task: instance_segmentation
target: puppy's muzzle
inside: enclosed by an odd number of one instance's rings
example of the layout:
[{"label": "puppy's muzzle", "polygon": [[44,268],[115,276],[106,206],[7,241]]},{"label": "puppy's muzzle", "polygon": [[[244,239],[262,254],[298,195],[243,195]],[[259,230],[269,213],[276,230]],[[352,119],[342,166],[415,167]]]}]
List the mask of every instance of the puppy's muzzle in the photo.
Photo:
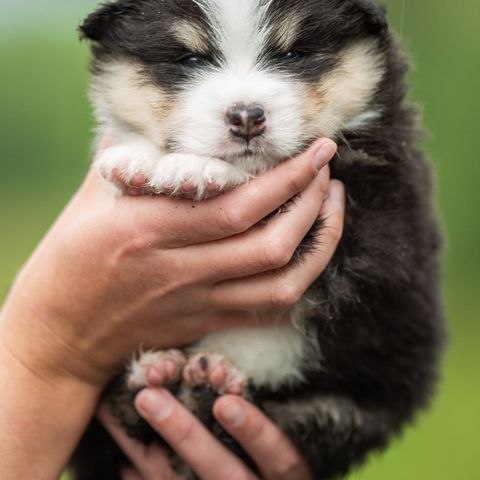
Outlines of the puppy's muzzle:
[{"label": "puppy's muzzle", "polygon": [[253,138],[263,134],[266,128],[266,117],[264,109],[258,105],[250,105],[246,106],[242,104],[236,104],[227,110],[226,117],[227,123],[229,124],[232,135],[242,139],[249,143]]}]

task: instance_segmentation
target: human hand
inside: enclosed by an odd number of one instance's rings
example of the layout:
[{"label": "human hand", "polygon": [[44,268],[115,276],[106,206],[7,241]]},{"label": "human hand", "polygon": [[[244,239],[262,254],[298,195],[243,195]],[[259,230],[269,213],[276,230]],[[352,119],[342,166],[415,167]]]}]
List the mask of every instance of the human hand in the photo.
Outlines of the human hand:
[{"label": "human hand", "polygon": [[[229,395],[220,397],[215,404],[213,412],[217,420],[240,444],[257,466],[260,476],[253,472],[225,447],[182,405],[166,389],[145,389],[137,396],[136,405],[139,412],[173,449],[194,471],[203,480],[223,480],[227,479],[247,480],[311,480],[312,476],[307,465],[301,455],[286,436],[257,408],[240,397]],[[109,413],[107,407],[103,406],[99,413],[99,418],[110,434],[131,461],[133,466],[122,471],[122,480],[180,480],[180,476],[173,471],[166,451],[155,445],[145,446],[128,437],[124,431]]]},{"label": "human hand", "polygon": [[[139,345],[161,348],[190,343],[212,330],[231,326],[245,318],[228,312],[237,310],[264,309],[293,304],[323,270],[331,258],[341,231],[341,226],[325,230],[323,248],[313,255],[311,260],[274,276],[263,273],[282,267],[288,263],[296,248],[318,216],[329,187],[329,170],[323,167],[336,151],[333,142],[324,139],[318,141],[306,152],[242,186],[213,199],[198,203],[162,196],[116,197],[106,190],[97,175],[91,172],[77,194],[47,235],[20,274],[0,315],[0,338],[3,346],[32,371],[47,376],[67,375],[103,387]],[[299,192],[301,196],[287,212],[270,220],[265,226],[256,224]]]}]

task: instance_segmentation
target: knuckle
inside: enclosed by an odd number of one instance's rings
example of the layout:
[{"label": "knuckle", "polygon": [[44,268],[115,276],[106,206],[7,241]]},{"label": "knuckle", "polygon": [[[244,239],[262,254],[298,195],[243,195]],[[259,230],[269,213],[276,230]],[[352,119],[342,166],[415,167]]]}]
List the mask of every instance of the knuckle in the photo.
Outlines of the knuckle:
[{"label": "knuckle", "polygon": [[277,307],[288,307],[293,305],[297,303],[301,298],[304,292],[303,288],[298,285],[291,282],[285,281],[285,279],[281,279],[276,285],[272,292],[272,296],[271,300],[272,306]]},{"label": "knuckle", "polygon": [[130,263],[132,258],[140,258],[145,253],[146,247],[146,239],[139,237],[135,238],[131,237],[129,238],[124,238],[115,245],[110,245],[109,266],[113,271],[117,272],[121,270],[126,264]]},{"label": "knuckle", "polygon": [[152,244],[153,236],[151,225],[148,224],[148,221],[138,216],[127,216],[123,219],[119,229],[119,236],[130,242],[132,248],[137,248],[137,250],[142,250],[147,246]]},{"label": "knuckle", "polygon": [[294,474],[302,469],[302,463],[299,457],[298,453],[291,451],[290,452],[281,456],[275,466],[275,471],[276,477],[280,479],[284,479],[297,478]]},{"label": "knuckle", "polygon": [[327,238],[327,243],[337,244],[341,239],[343,234],[343,230],[342,225],[336,222],[329,222],[331,223],[327,224],[324,230],[324,233]]},{"label": "knuckle", "polygon": [[329,191],[330,187],[330,174],[329,167],[327,166],[320,171],[314,181],[317,195],[324,201],[328,196]]},{"label": "knuckle", "polygon": [[248,421],[243,427],[239,434],[241,438],[243,444],[253,444],[259,442],[264,436],[267,426],[267,424],[263,421]]},{"label": "knuckle", "polygon": [[146,462],[146,465],[144,465],[144,469],[145,469],[149,479],[154,480],[172,480],[173,478],[170,472],[159,472],[157,466],[154,462]]},{"label": "knuckle", "polygon": [[159,472],[158,469],[147,469],[148,476],[149,480],[174,480],[175,478],[174,474],[170,472],[166,472],[164,471]]},{"label": "knuckle", "polygon": [[242,233],[250,227],[247,215],[240,209],[241,208],[229,206],[221,210],[221,213],[218,215],[217,220],[218,226],[223,233],[228,234],[235,234]]},{"label": "knuckle", "polygon": [[280,239],[274,239],[269,242],[269,246],[265,247],[264,255],[266,266],[273,269],[278,268],[284,267],[291,261],[294,251],[288,243],[287,241]]},{"label": "knuckle", "polygon": [[183,421],[177,421],[175,425],[175,443],[180,444],[188,442],[193,436],[194,430],[196,425],[193,419],[188,418]]},{"label": "knuckle", "polygon": [[343,233],[341,226],[333,226],[331,230],[331,237],[334,243],[336,244],[342,239]]},{"label": "knuckle", "polygon": [[320,174],[318,177],[318,187],[322,197],[326,198],[328,194],[330,181],[330,177],[329,177],[328,173],[324,175]]},{"label": "knuckle", "polygon": [[155,480],[176,480],[179,478],[178,477],[174,471],[170,470],[169,469],[166,473],[164,467],[160,472],[157,468],[153,473],[152,471],[152,479]]},{"label": "knuckle", "polygon": [[147,235],[136,234],[132,234],[127,240],[124,245],[123,252],[125,256],[136,256],[150,249],[152,244],[151,238]]},{"label": "knuckle", "polygon": [[302,183],[299,178],[299,173],[301,172],[291,172],[287,177],[287,185],[291,196],[295,195],[303,189],[303,187]]},{"label": "knuckle", "polygon": [[230,480],[251,480],[251,476],[245,471],[242,469],[236,468],[232,471],[229,471],[227,475],[225,476]]}]

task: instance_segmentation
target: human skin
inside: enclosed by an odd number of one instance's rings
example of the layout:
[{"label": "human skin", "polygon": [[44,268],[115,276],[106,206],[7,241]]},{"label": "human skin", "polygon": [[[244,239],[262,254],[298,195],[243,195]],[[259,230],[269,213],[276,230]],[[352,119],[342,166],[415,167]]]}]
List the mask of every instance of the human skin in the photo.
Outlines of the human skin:
[{"label": "human skin", "polygon": [[[236,190],[197,204],[185,199],[145,196],[112,196],[94,172],[90,172],[82,186],[21,271],[0,314],[0,366],[3,389],[0,401],[0,477],[5,480],[22,478],[51,479],[58,477],[95,410],[102,391],[112,376],[138,346],[172,347],[192,342],[211,331],[240,324],[256,324],[257,318],[241,312],[251,309],[265,310],[293,304],[323,270],[331,257],[341,232],[338,225],[325,229],[323,249],[313,253],[311,260],[274,276],[264,273],[285,266],[305,234],[318,216],[330,187],[331,199],[339,203],[341,186],[329,180],[328,168],[322,168],[335,153],[335,144],[323,138],[306,152]],[[273,219],[265,225],[254,225],[300,191],[301,196],[288,212]]]},{"label": "human skin", "polygon": [[[259,473],[255,474],[227,449],[184,407],[166,390],[158,389],[146,389],[139,394],[136,403],[138,410],[151,425],[194,470],[202,480],[259,480],[312,480],[311,474],[301,455],[286,436],[257,408],[242,398],[234,395],[226,395],[218,399],[214,407],[214,414],[223,427],[243,446],[257,466]],[[109,413],[107,408],[103,407],[98,415],[112,437],[123,450],[132,463],[132,467],[125,468],[122,472],[122,480],[181,480],[180,476],[172,470],[167,453],[157,445],[153,444],[147,447],[128,437],[124,431]]]},{"label": "human skin", "polygon": [[[219,398],[214,405],[213,414],[226,431],[232,435],[250,456],[257,466],[260,477],[252,471],[222,445],[217,440],[201,423],[166,390],[152,388],[143,390],[137,397],[136,403],[137,410],[144,418],[194,470],[202,480],[222,480],[226,478],[240,480],[312,480],[311,473],[303,457],[287,437],[257,408],[236,395],[226,395]],[[180,476],[172,470],[167,452],[154,444],[147,447],[128,437],[123,429],[109,413],[108,408],[102,406],[98,415],[103,424],[132,462],[132,467],[122,471],[122,480],[181,480]],[[329,226],[341,233],[344,213],[344,193],[341,184],[331,182],[328,195],[322,206],[321,217],[329,219]]]}]

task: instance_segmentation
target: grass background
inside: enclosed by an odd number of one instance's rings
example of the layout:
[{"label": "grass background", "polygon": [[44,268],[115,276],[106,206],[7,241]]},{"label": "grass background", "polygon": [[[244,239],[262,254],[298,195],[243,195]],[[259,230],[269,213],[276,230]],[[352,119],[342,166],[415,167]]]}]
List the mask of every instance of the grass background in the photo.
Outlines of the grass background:
[{"label": "grass background", "polygon": [[[445,255],[445,302],[451,336],[450,346],[444,360],[439,394],[431,410],[422,416],[385,454],[373,458],[366,467],[351,476],[349,480],[431,480],[471,479],[480,478],[479,442],[480,409],[480,291],[480,219],[477,196],[480,174],[478,147],[480,96],[478,85],[480,76],[479,33],[480,1],[464,0],[458,3],[433,0],[389,0],[388,4],[391,20],[413,58],[415,69],[411,76],[412,94],[423,105],[424,123],[431,135],[424,144],[435,164],[438,206],[448,239]],[[0,0],[0,299],[6,294],[14,275],[80,182],[89,162],[89,146],[93,124],[85,94],[87,82],[87,48],[76,40],[75,28],[82,18],[97,2],[93,0]]]}]

